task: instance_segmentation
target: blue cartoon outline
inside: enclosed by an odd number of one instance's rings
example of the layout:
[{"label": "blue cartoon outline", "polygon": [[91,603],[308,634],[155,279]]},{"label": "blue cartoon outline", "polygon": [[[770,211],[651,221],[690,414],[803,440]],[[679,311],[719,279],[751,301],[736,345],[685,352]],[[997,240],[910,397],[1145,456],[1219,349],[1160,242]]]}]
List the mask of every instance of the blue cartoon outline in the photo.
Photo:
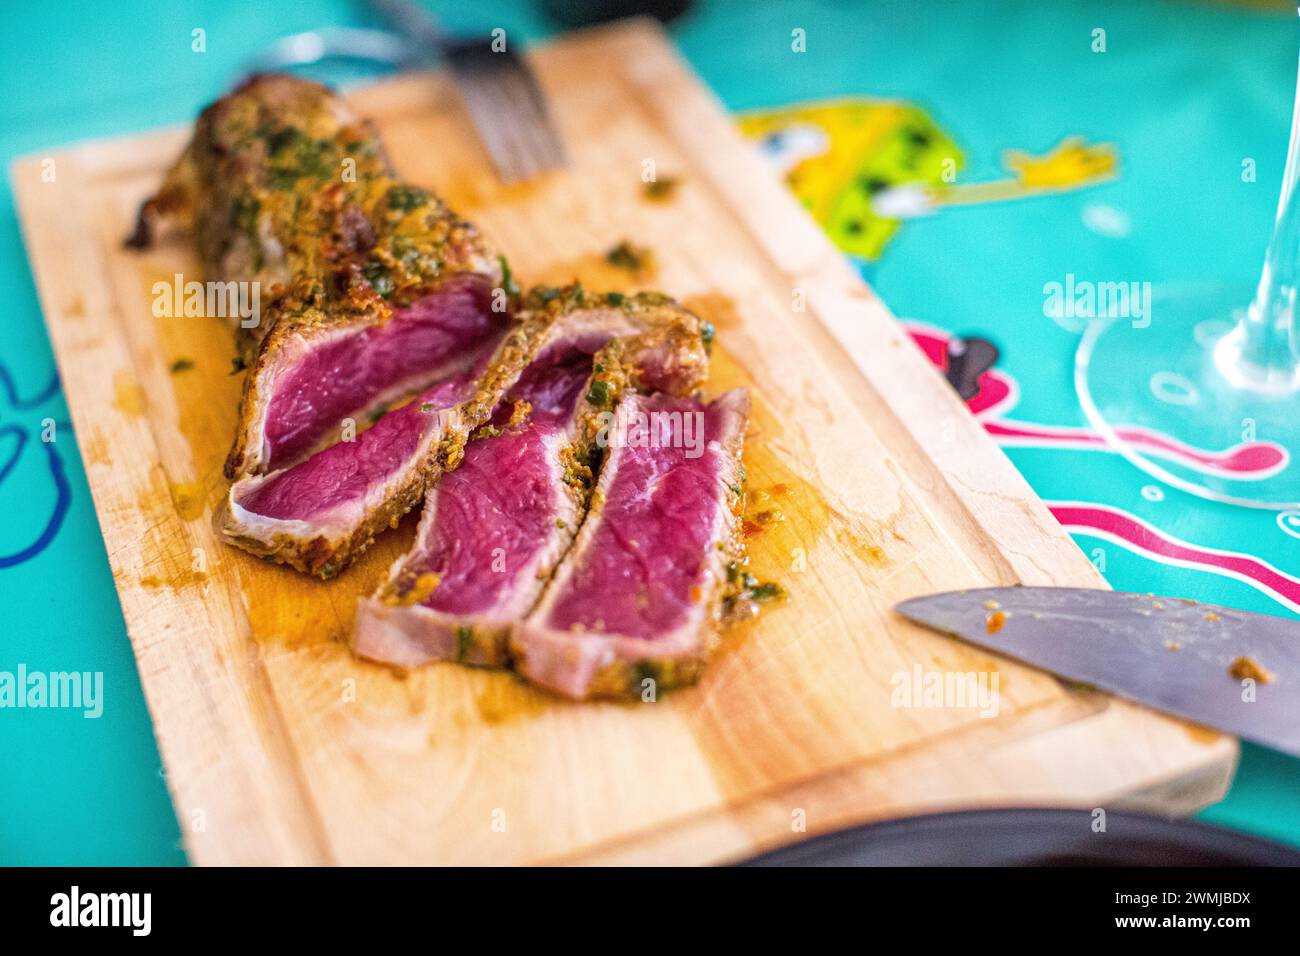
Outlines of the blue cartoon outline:
[{"label": "blue cartoon outline", "polygon": [[[53,510],[43,530],[32,543],[11,554],[0,554],[0,569],[16,566],[34,558],[49,546],[61,528],[71,504],[71,488],[66,475],[64,465],[54,442],[43,442],[50,476],[54,484],[56,498]],[[9,408],[16,411],[27,411],[38,407],[60,393],[60,380],[56,371],[47,386],[30,398],[20,398],[14,378],[6,366],[0,362],[0,387]],[[16,439],[12,454],[0,466],[0,486],[6,481],[16,467],[31,437],[26,426],[17,422],[0,424],[0,436],[14,435]],[[71,430],[71,424],[56,420],[56,425]]]}]

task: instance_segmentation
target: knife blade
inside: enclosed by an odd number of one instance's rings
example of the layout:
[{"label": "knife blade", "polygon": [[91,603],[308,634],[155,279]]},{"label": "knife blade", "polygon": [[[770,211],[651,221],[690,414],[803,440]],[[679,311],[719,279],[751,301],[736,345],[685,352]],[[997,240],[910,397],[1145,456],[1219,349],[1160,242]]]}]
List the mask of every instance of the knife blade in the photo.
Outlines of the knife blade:
[{"label": "knife blade", "polygon": [[1038,587],[1010,587],[955,591],[914,598],[898,604],[894,610],[911,621],[1075,681],[1100,688],[1156,709],[1300,756],[1300,622],[1177,598],[1093,589]]}]

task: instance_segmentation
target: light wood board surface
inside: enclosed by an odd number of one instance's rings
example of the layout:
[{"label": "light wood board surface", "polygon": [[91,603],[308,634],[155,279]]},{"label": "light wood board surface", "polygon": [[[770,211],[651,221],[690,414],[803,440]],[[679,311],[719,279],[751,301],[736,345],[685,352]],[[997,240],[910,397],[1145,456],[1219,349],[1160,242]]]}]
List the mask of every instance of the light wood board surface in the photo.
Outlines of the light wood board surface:
[{"label": "light wood board surface", "polygon": [[[240,377],[231,375],[232,331],[216,318],[154,318],[152,284],[201,277],[188,241],[175,235],[143,255],[120,248],[139,201],[153,189],[188,134],[178,130],[80,146],[54,155],[57,177],[43,182],[41,156],[17,162],[12,173],[31,259],[189,857],[198,864],[713,862],[729,860],[848,823],[942,807],[1000,804],[1136,805],[1181,814],[1221,796],[1235,764],[1236,742],[1101,695],[1067,689],[1051,677],[902,622],[890,606],[922,592],[1011,583],[1104,586],[1099,576],[906,335],[751,149],[655,27],[635,22],[575,35],[538,50],[533,59],[571,153],[571,170],[526,186],[498,186],[451,85],[441,75],[411,75],[350,94],[359,109],[375,119],[403,175],[435,189],[488,233],[524,281],[581,279],[590,288],[662,287],[719,326],[713,388],[748,385],[757,405],[745,456],[751,493],[786,519],[752,540],[754,572],[783,584],[793,598],[731,633],[700,685],[641,704],[577,704],[551,697],[503,674],[438,664],[405,675],[354,658],[346,647],[357,596],[370,591],[412,539],[414,514],[335,582],[321,583],[222,545],[211,517],[226,488],[220,469],[234,432]],[[1000,689],[995,717],[971,708],[895,707],[899,673],[996,673]],[[635,279],[605,263],[604,252],[624,238],[653,249],[654,267]],[[680,184],[667,201],[648,201],[641,182],[645,161]]]}]

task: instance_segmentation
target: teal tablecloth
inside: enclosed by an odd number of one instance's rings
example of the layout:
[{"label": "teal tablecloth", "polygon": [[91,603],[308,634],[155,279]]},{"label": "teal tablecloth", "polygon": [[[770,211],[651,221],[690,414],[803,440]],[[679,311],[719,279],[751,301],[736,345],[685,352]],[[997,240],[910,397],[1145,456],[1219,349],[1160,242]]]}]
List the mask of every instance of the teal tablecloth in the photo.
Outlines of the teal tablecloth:
[{"label": "teal tablecloth", "polygon": [[[1043,317],[1043,283],[1073,275],[1158,282],[1195,278],[1250,278],[1259,267],[1280,181],[1299,38],[1293,11],[1188,3],[788,2],[706,2],[672,29],[683,53],[733,110],[751,110],[843,96],[886,98],[914,105],[961,149],[963,182],[1005,178],[1004,150],[1043,154],[1069,135],[1112,146],[1121,170],[1115,180],[1046,196],[979,203],[907,221],[862,268],[899,316],[942,330],[982,333],[1002,345],[1001,371],[1019,384],[1019,402],[1003,416],[1042,427],[1083,425],[1068,379],[1076,333]],[[7,622],[0,630],[0,669],[103,671],[104,715],[92,721],[76,711],[0,709],[0,863],[182,863],[184,856],[79,456],[70,440],[41,445],[41,420],[68,421],[6,182],[0,200],[0,291],[7,305],[0,333],[0,584]],[[360,24],[358,4],[336,0],[307,3],[145,2],[123,5],[86,1],[11,8],[0,36],[0,160],[69,142],[187,120],[229,83],[244,57],[282,34],[323,24]],[[1271,613],[1293,614],[1300,591],[1300,543],[1275,516],[1217,507],[1169,491],[1155,501],[1147,479],[1113,455],[1045,440],[1007,452],[1048,502],[1081,501],[1127,512],[1169,537],[1197,547],[1241,552],[1282,572],[1281,587],[1226,576],[1209,564],[1176,565],[1159,559],[1142,542],[1078,535],[1085,550],[1104,549],[1107,577],[1116,588],[1179,593]],[[1234,789],[1205,818],[1300,844],[1300,762],[1247,745]],[[450,27],[483,30],[499,25],[533,39],[554,28],[526,3],[429,4]],[[807,53],[792,53],[791,33],[806,30]],[[206,53],[190,49],[195,28],[206,32]],[[1241,177],[1244,158],[1256,160],[1256,182]],[[1093,52],[1096,29],[1105,29],[1106,51]]]}]

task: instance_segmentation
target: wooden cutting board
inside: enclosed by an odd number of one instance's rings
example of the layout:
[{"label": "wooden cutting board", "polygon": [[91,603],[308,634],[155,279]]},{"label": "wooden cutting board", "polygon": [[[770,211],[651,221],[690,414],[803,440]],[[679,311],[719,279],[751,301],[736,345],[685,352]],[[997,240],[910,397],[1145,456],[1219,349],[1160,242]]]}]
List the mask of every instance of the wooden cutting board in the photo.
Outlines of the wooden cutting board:
[{"label": "wooden cutting board", "polygon": [[[1187,812],[1222,795],[1235,762],[1236,742],[1057,680],[907,624],[890,613],[895,601],[935,590],[1011,583],[1104,586],[1099,576],[894,320],[750,148],[654,25],[632,22],[572,36],[536,51],[535,64],[572,155],[570,171],[526,186],[499,186],[450,84],[440,75],[412,75],[353,93],[357,108],[375,119],[405,176],[436,189],[484,229],[526,281],[581,279],[590,288],[662,287],[714,321],[720,332],[713,388],[748,384],[757,402],[746,458],[754,505],[785,516],[751,541],[755,573],[783,584],[793,597],[730,635],[700,685],[643,704],[576,704],[538,692],[509,675],[438,664],[405,675],[353,658],[346,646],[357,596],[370,591],[412,539],[414,515],[336,582],[320,583],[222,545],[211,517],[226,488],[219,469],[234,432],[240,377],[231,375],[232,335],[219,319],[153,317],[154,282],[202,278],[187,241],[176,236],[143,256],[122,251],[120,240],[188,133],[176,130],[89,145],[17,162],[12,172],[23,229],[189,857],[202,864],[649,862],[692,863],[730,860],[851,822],[951,806],[1045,803]],[[996,716],[972,709],[895,706],[902,680],[952,672],[998,675]],[[635,278],[605,263],[604,252],[625,238],[653,249],[654,266]],[[647,160],[679,186],[665,202],[647,199],[641,176]]]}]

